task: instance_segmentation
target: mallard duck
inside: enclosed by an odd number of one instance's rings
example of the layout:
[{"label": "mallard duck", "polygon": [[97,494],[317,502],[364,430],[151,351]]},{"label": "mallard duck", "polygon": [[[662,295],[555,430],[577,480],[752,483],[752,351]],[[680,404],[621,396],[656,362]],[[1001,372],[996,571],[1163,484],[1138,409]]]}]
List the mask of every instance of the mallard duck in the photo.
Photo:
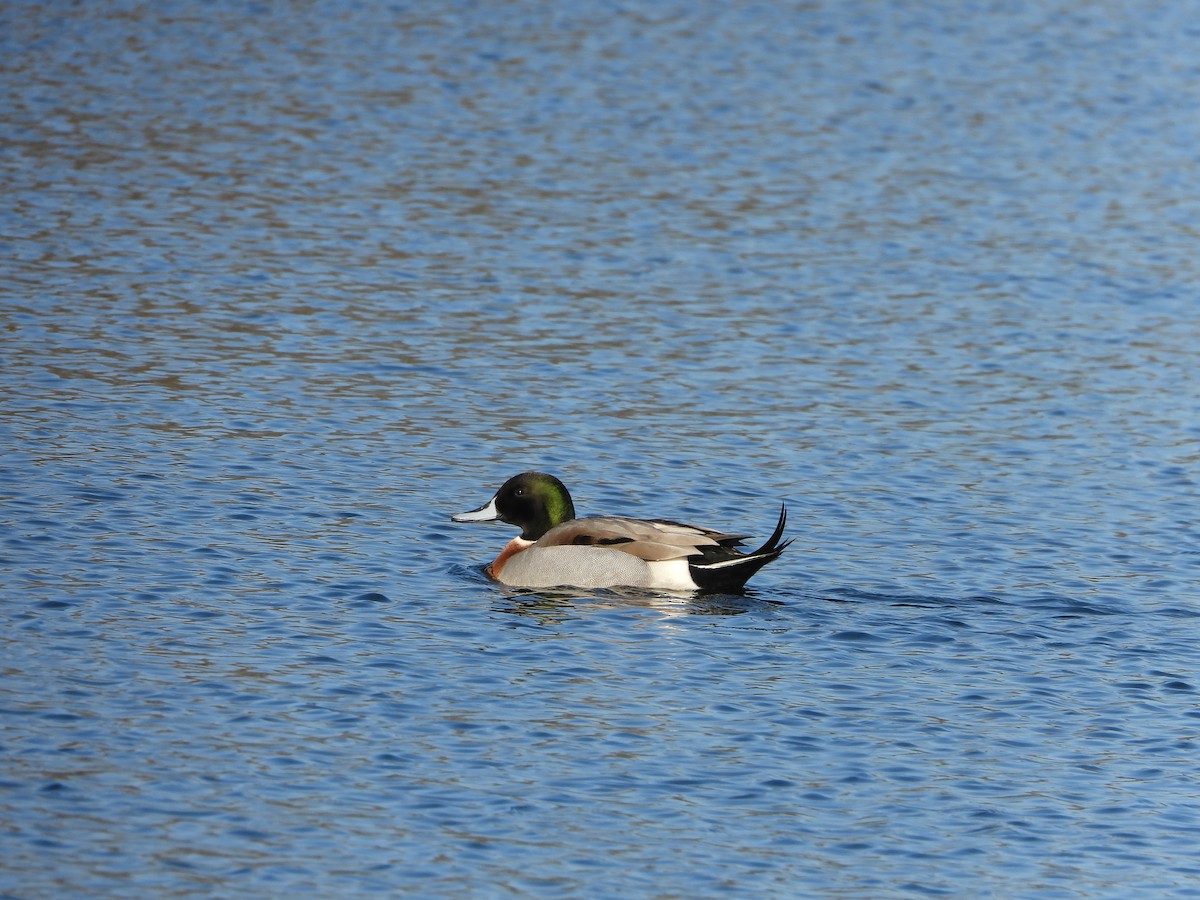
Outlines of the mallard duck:
[{"label": "mallard duck", "polygon": [[617,516],[576,517],[571,496],[561,480],[549,474],[530,471],[511,477],[481,508],[450,517],[455,522],[499,521],[522,528],[520,535],[509,542],[485,571],[494,579],[509,586],[537,588],[571,586],[584,588],[629,587],[673,591],[739,591],[760,568],[778,557],[791,541],[781,541],[786,523],[786,506],[782,506],[774,532],[762,546],[750,553],[736,549],[746,537],[666,520],[648,520]]}]

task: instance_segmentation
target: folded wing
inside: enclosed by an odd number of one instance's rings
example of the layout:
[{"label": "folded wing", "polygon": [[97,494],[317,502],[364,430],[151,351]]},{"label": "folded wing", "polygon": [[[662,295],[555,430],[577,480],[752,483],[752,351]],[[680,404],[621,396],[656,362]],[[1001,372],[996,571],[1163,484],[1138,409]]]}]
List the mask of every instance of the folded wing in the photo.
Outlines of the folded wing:
[{"label": "folded wing", "polygon": [[729,535],[716,531],[664,520],[647,520],[610,516],[595,516],[576,519],[559,525],[547,532],[537,543],[538,547],[561,546],[593,546],[617,549],[647,561],[656,561],[706,555],[739,545],[745,538],[740,535]]}]

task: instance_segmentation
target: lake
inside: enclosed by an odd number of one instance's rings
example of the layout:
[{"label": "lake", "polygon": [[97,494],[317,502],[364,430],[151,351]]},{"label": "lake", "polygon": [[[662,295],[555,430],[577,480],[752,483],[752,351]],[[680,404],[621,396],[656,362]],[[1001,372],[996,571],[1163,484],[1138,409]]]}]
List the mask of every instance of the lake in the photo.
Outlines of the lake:
[{"label": "lake", "polygon": [[[1200,488],[1200,252],[1200,28],[1190,6],[1020,2],[583,3],[106,2],[8,3],[0,12],[0,308],[3,408],[0,682],[0,896],[820,897],[1200,897]],[[795,543],[737,596],[511,590],[482,574],[514,530],[449,522],[527,468],[561,476],[581,512],[663,517],[766,538],[784,501]]]}]

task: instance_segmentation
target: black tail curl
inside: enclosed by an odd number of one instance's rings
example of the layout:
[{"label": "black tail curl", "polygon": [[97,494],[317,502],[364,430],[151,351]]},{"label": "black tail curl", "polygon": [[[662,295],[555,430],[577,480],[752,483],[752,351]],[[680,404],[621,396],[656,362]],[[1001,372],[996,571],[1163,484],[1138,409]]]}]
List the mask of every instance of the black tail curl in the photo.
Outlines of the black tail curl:
[{"label": "black tail curl", "polygon": [[735,593],[744,590],[747,581],[764,566],[775,559],[792,543],[794,539],[782,540],[787,520],[786,504],[782,504],[776,527],[765,543],[756,550],[746,553],[727,546],[705,548],[703,555],[689,559],[690,574],[700,589],[706,592]]}]

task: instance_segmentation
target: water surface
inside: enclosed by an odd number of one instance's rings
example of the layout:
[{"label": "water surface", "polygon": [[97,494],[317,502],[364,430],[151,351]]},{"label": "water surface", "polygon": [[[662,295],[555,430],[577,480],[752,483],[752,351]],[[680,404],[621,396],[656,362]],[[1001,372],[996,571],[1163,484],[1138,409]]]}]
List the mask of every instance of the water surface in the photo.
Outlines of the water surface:
[{"label": "water surface", "polygon": [[[541,4],[113,4],[8,4],[0,14],[0,250],[4,459],[0,711],[1,893],[10,896],[804,896],[1187,897],[1200,884],[1197,743],[1197,410],[1198,28],[1182,4],[1139,10],[1084,4]],[[580,511],[657,515],[763,536],[786,500],[796,543],[740,596],[681,597],[504,591],[479,572],[512,533],[446,520],[485,501],[507,476],[537,466],[565,479]]]}]

